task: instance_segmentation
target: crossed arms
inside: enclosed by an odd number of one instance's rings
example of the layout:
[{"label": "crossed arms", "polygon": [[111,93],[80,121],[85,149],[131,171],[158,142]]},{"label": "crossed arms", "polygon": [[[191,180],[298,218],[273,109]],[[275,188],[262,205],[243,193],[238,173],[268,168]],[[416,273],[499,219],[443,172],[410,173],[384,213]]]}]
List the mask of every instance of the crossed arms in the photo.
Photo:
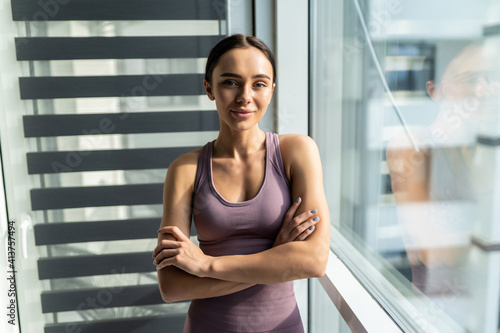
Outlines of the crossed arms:
[{"label": "crossed arms", "polygon": [[[233,255],[214,257],[205,255],[189,238],[191,219],[191,204],[199,150],[183,155],[173,162],[169,168],[164,187],[164,211],[158,238],[158,245],[154,250],[155,262],[158,266],[158,278],[161,294],[166,302],[222,296],[243,290],[256,284],[270,284],[305,278],[324,276],[329,250],[329,214],[323,187],[321,164],[318,150],[313,140],[306,136],[294,135],[281,135],[280,143],[285,170],[292,184],[292,198],[303,198],[300,202],[293,204],[286,215],[274,246],[266,251],[247,255]],[[313,217],[319,217],[318,221],[313,221]],[[308,230],[313,224],[315,229]],[[318,212],[310,212],[315,208]]]}]

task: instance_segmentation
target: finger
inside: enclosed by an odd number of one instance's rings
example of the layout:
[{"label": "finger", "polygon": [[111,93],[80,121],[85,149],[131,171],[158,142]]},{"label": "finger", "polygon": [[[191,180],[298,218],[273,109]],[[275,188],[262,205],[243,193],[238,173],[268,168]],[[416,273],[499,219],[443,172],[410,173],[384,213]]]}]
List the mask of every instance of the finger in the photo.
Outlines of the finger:
[{"label": "finger", "polygon": [[[319,221],[320,220],[319,216],[315,216],[315,217],[304,222],[299,225],[295,228],[294,229],[291,234],[292,239],[293,239],[297,240],[297,236],[298,237],[304,232],[310,229],[311,233],[314,230],[315,226]],[[313,227],[312,228],[312,229],[309,228]]]},{"label": "finger", "polygon": [[168,266],[172,266],[176,264],[177,263],[176,256],[172,256],[174,257],[166,258],[160,262],[157,266],[157,268],[158,270]]},{"label": "finger", "polygon": [[292,210],[294,207],[295,211],[296,211],[296,210],[300,205],[302,201],[301,197],[298,197],[294,202],[291,207]]},{"label": "finger", "polygon": [[307,239],[309,235],[310,235],[314,232],[315,228],[314,224],[300,234],[295,240],[296,241],[303,241]]},{"label": "finger", "polygon": [[169,234],[173,235],[176,239],[181,241],[189,239],[181,230],[179,227],[175,226],[166,226],[164,227],[159,229],[158,232],[158,233],[163,234]]},{"label": "finger", "polygon": [[164,249],[154,258],[153,262],[155,265],[159,265],[163,260],[176,256],[179,252],[178,249]]},{"label": "finger", "polygon": [[286,213],[287,220],[292,220],[296,212],[302,201],[303,200],[299,197],[298,197],[291,206]]},{"label": "finger", "polygon": [[156,267],[159,269],[161,269],[168,266],[175,266],[181,269],[183,269],[183,262],[184,262],[182,254],[178,253],[177,255],[167,258],[163,259],[159,265]]},{"label": "finger", "polygon": [[180,247],[180,246],[179,242],[170,240],[163,239],[165,240],[160,241],[153,251],[153,257],[155,257],[164,249],[174,249]]},{"label": "finger", "polygon": [[310,219],[312,217],[318,214],[318,210],[317,209],[313,209],[302,213],[293,218],[293,219],[291,222],[291,223],[293,227],[296,227]]}]

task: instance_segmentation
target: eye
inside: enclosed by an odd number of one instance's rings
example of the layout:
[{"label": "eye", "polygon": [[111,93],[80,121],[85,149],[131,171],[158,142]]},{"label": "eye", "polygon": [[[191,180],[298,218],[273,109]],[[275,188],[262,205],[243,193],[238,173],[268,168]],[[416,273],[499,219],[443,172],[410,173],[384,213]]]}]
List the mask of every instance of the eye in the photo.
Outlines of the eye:
[{"label": "eye", "polygon": [[266,84],[262,82],[259,82],[254,85],[258,88],[265,88],[267,85]]},{"label": "eye", "polygon": [[237,82],[233,80],[226,80],[222,82],[223,85],[232,86],[238,85],[237,84]]}]

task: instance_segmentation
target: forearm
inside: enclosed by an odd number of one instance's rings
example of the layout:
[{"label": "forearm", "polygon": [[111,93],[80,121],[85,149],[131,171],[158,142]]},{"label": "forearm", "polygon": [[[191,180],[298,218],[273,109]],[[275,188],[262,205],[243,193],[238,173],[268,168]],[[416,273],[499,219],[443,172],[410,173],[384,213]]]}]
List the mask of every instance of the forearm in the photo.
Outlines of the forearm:
[{"label": "forearm", "polygon": [[306,278],[318,277],[323,276],[328,256],[328,249],[303,241],[301,242],[293,242],[281,245],[259,253],[248,255],[242,255],[224,256],[212,258],[211,262],[207,270],[207,277],[244,283],[267,284],[277,283]]},{"label": "forearm", "polygon": [[213,278],[202,278],[189,274],[178,268],[170,266],[159,270],[157,272],[160,291],[165,302],[174,302],[186,300],[199,299],[222,296],[234,293],[249,288],[255,284],[249,283],[244,283],[227,281]]}]

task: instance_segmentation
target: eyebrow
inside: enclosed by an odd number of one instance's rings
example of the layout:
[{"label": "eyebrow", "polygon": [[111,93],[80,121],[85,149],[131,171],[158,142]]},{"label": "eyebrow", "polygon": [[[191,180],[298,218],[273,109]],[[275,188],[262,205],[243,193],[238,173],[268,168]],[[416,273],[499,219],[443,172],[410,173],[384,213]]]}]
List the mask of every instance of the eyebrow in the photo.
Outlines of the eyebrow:
[{"label": "eyebrow", "polygon": [[455,75],[454,77],[458,79],[465,78],[465,79],[473,77],[478,75],[480,72],[467,71]]},{"label": "eyebrow", "polygon": [[[223,73],[219,76],[223,77],[227,77],[242,78],[242,76],[238,74],[232,73]],[[271,80],[271,78],[266,74],[257,74],[251,77],[254,79],[257,78],[263,78]]]}]

